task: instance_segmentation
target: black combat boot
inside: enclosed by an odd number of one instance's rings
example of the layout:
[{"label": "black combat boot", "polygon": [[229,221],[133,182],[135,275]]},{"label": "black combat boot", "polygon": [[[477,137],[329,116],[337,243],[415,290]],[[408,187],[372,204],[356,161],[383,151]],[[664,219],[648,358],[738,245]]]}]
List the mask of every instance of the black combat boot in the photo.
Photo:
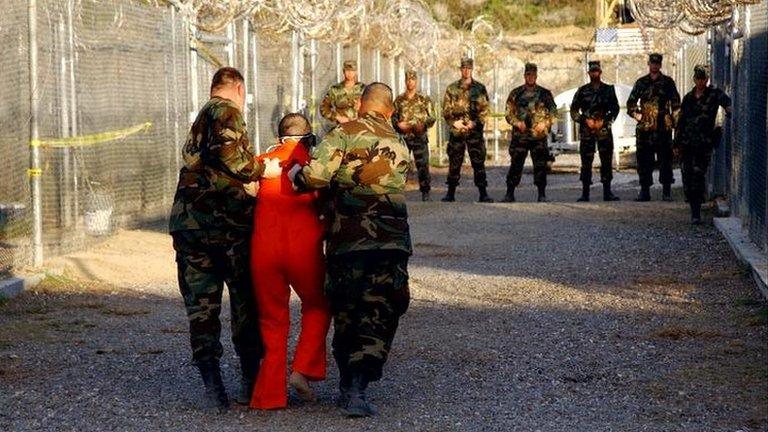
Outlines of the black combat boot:
[{"label": "black combat boot", "polygon": [[446,194],[441,200],[443,202],[454,202],[455,200],[456,185],[448,185],[448,190]]},{"label": "black combat boot", "polygon": [[590,185],[586,183],[584,183],[582,189],[582,195],[577,200],[577,202],[589,202],[590,200]]},{"label": "black combat boot", "polygon": [[650,193],[650,187],[648,186],[641,186],[641,190],[637,197],[636,196],[635,201],[640,202],[646,202],[651,200]]},{"label": "black combat boot", "polygon": [[544,185],[539,185],[538,187],[537,185],[538,191],[538,196],[537,201],[540,202],[549,202],[549,201],[546,196],[546,191],[545,193],[546,186]]},{"label": "black combat boot", "polygon": [[256,377],[258,375],[259,365],[259,360],[257,359],[253,360],[241,357],[240,359],[241,367],[241,375],[240,390],[235,398],[235,402],[241,405],[248,405],[250,402]]},{"label": "black combat boot", "polygon": [[691,217],[691,224],[698,225],[702,224],[701,213],[701,200],[697,199],[690,199]]},{"label": "black combat boot", "polygon": [[342,408],[348,404],[351,381],[350,374],[344,371],[340,371],[339,376],[339,396],[337,400],[337,407]]},{"label": "black combat boot", "polygon": [[349,378],[349,383],[345,396],[340,397],[340,407],[341,411],[345,416],[354,418],[371,416],[377,414],[377,410],[375,406],[366,400],[366,396],[365,392],[368,383],[366,378],[361,373],[352,373]]},{"label": "black combat boot", "polygon": [[219,413],[223,413],[229,409],[230,403],[222,379],[219,364],[216,360],[209,362],[198,364],[198,368],[200,372],[205,388],[206,401],[209,408]]},{"label": "black combat boot", "polygon": [[430,192],[428,191],[422,191],[421,196],[422,201],[424,202],[431,201],[430,194]]},{"label": "black combat boot", "polygon": [[515,188],[508,186],[507,187],[507,192],[508,193],[504,194],[504,198],[500,201],[502,202],[506,202],[508,203],[515,202]]},{"label": "black combat boot", "polygon": [[663,188],[662,200],[666,202],[670,202],[673,201],[671,194],[671,185],[669,184],[665,184],[664,183]]},{"label": "black combat boot", "polygon": [[494,201],[488,194],[485,186],[480,186],[479,188],[478,186],[479,193],[479,197],[478,202],[485,203],[493,203]]},{"label": "black combat boot", "polygon": [[605,182],[607,183],[603,183],[603,200],[606,201],[619,201],[620,199],[619,197],[614,195],[612,192],[611,187],[611,183],[609,182]]}]

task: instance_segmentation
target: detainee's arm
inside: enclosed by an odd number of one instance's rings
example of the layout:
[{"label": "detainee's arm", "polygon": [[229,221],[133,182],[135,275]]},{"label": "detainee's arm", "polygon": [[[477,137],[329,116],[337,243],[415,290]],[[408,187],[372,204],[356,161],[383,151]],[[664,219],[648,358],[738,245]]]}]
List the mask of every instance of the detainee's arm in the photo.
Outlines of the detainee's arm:
[{"label": "detainee's arm", "polygon": [[299,169],[293,168],[291,175],[295,174],[292,180],[297,190],[302,191],[324,188],[330,186],[340,167],[346,151],[346,134],[340,128],[336,128],[329,132],[315,149],[309,164],[304,166]]},{"label": "detainee's arm", "polygon": [[251,151],[244,120],[240,111],[232,107],[226,107],[221,114],[214,122],[209,133],[209,144],[201,149],[201,158],[205,163],[226,173],[232,177],[245,183],[258,180],[260,176],[264,173],[265,165],[257,161]]}]

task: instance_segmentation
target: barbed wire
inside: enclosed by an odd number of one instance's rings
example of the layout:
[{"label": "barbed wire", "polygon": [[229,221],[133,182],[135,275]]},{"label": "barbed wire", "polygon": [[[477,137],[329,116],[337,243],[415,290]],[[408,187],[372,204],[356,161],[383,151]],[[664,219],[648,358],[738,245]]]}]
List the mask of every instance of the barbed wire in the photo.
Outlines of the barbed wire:
[{"label": "barbed wire", "polygon": [[364,47],[378,50],[386,57],[402,56],[408,66],[423,69],[430,68],[438,72],[447,67],[455,67],[461,54],[496,45],[501,36],[500,27],[485,17],[478,17],[472,24],[472,31],[469,38],[449,25],[435,19],[429,6],[421,0],[166,0],[166,4],[171,4],[187,17],[192,28],[199,31],[214,33],[222,32],[230,22],[239,19],[247,19],[259,34],[269,38],[293,31],[299,32],[304,38],[333,43],[359,43]]},{"label": "barbed wire", "polygon": [[762,0],[630,0],[629,5],[633,15],[641,25],[649,28],[670,29],[675,28],[687,35],[694,35],[701,34],[709,28],[730,21],[733,15],[734,9],[740,6],[758,3]]}]

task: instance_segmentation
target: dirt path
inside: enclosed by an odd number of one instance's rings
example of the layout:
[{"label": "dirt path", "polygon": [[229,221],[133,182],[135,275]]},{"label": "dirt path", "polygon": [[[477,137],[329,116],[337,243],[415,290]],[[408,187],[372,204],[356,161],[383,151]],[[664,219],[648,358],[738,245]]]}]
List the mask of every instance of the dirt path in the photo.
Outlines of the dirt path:
[{"label": "dirt path", "polygon": [[[410,208],[415,250],[410,267],[414,300],[401,326],[384,379],[370,389],[381,416],[356,422],[339,417],[333,405],[337,375],[331,367],[328,381],[318,384],[320,403],[276,412],[255,412],[239,409],[219,417],[200,413],[198,400],[201,384],[189,362],[186,322],[177,289],[169,237],[159,227],[121,233],[89,251],[52,261],[51,266],[69,268],[65,277],[48,278],[41,286],[0,306],[0,431],[48,430],[401,431],[764,431],[768,426],[768,327],[765,303],[719,233],[712,226],[690,227],[680,195],[676,203],[631,203],[634,190],[620,189],[621,203],[578,203],[575,174],[552,176],[551,204],[535,204],[528,174],[516,204],[477,204],[470,177],[464,176],[457,204],[411,202]],[[234,391],[237,375],[230,343],[226,343],[225,377]],[[504,169],[490,169],[490,184],[502,185]],[[434,184],[439,188],[444,180],[437,175]]]}]

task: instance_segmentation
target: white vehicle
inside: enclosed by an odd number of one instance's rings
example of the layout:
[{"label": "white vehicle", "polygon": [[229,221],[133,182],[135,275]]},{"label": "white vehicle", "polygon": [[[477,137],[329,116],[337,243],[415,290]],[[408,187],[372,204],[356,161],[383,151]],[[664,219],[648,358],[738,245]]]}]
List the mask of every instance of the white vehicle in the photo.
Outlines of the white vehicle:
[{"label": "white vehicle", "polygon": [[[579,147],[579,138],[578,125],[570,118],[570,105],[578,88],[572,88],[557,95],[554,99],[558,109],[558,120],[552,131],[552,139],[550,143],[550,148],[553,154],[572,153],[578,153]],[[617,83],[614,87],[620,107],[620,112],[613,124],[612,129],[614,140],[614,160],[618,162],[620,153],[635,152],[635,127],[637,122],[627,114],[625,103],[631,91],[631,87]]]}]

